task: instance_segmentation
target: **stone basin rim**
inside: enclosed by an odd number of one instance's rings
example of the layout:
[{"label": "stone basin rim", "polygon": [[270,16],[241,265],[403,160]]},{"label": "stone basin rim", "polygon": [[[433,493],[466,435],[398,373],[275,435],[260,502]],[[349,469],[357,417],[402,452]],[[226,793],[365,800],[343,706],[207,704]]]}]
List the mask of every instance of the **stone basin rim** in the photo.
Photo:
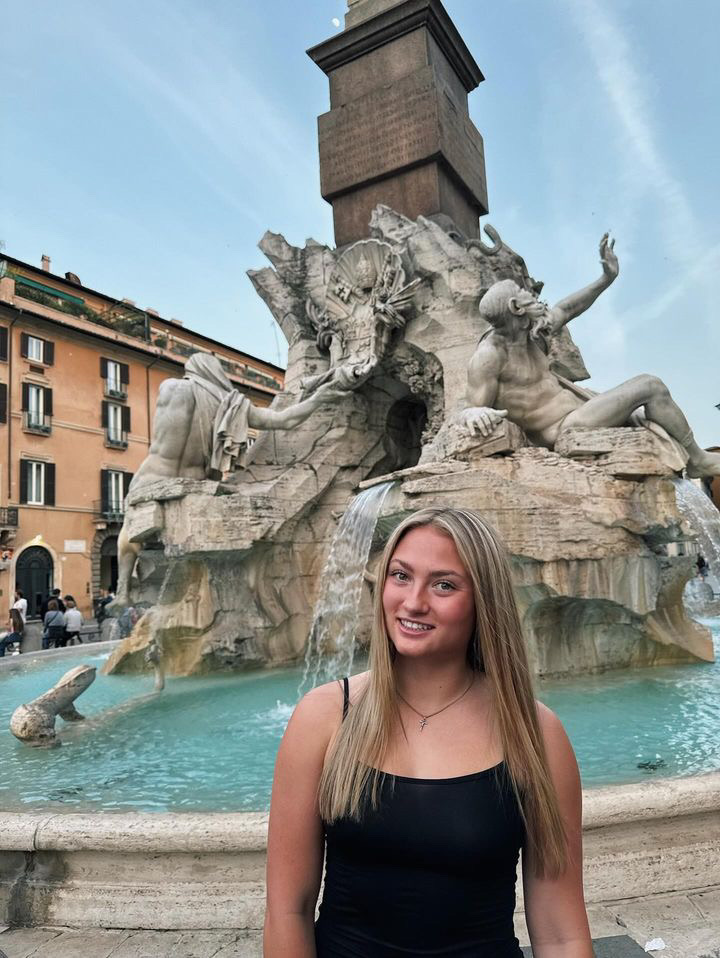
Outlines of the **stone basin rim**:
[{"label": "stone basin rim", "polygon": [[[0,816],[0,849],[7,851],[63,851],[172,852],[189,853],[212,852],[264,852],[266,848],[268,814],[264,812],[212,813],[83,812],[53,813],[2,812]],[[583,790],[584,814],[583,827],[586,832],[609,826],[720,812],[720,771],[700,775],[615,786],[603,786]]]}]

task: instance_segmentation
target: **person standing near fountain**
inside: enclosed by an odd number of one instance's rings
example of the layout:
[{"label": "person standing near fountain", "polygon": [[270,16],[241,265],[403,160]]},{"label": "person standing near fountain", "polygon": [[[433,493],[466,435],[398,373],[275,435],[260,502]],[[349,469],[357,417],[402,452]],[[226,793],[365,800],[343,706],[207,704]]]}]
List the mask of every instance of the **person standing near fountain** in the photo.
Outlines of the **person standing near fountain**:
[{"label": "person standing near fountain", "polygon": [[[582,887],[581,789],[575,754],[555,714],[535,701],[507,557],[495,534],[475,512],[428,508],[405,519],[390,537],[378,567],[368,672],[316,688],[301,700],[288,726],[277,759],[269,827],[265,958],[389,958],[404,955],[450,955],[467,958],[521,958],[513,927],[516,866],[522,848],[525,912],[535,955],[593,958]],[[319,919],[313,924],[326,847],[325,884]]]}]

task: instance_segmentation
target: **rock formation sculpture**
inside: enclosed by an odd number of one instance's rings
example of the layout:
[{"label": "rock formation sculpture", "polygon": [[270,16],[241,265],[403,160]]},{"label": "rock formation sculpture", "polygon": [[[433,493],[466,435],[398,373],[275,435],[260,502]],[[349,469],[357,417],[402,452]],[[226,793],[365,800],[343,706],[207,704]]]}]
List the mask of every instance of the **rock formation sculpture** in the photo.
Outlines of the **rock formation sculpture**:
[{"label": "rock formation sculpture", "polygon": [[[272,266],[248,274],[287,337],[289,350],[285,392],[275,401],[280,412],[328,384],[344,385],[348,370],[363,370],[359,381],[334,402],[324,404],[291,431],[265,431],[243,458],[242,467],[224,482],[179,477],[133,487],[128,500],[136,516],[144,516],[144,553],[153,556],[157,571],[134,588],[133,602],[151,607],[109,661],[109,670],[144,669],[147,645],[160,641],[168,675],[298,660],[304,652],[323,565],[341,515],[357,489],[390,477],[396,481],[383,506],[377,541],[408,510],[446,502],[482,510],[509,543],[535,669],[546,674],[713,658],[709,632],[685,616],[681,592],[692,571],[692,559],[666,555],[665,543],[690,535],[677,509],[672,479],[683,467],[683,458],[646,428],[566,429],[551,449],[535,445],[516,424],[505,420],[490,436],[470,435],[460,416],[468,407],[468,363],[491,326],[477,307],[496,282],[513,280],[531,308],[542,285],[530,276],[523,259],[486,228],[492,244],[470,239],[420,216],[415,222],[379,206],[371,222],[372,238],[337,251],[310,240],[303,249],[291,247],[280,235],[267,233],[260,245]],[[546,331],[545,369],[567,381],[570,393],[588,373],[566,326]],[[364,618],[360,617],[356,636],[362,641]]]},{"label": "rock formation sculpture", "polygon": [[85,717],[76,710],[74,702],[95,680],[96,668],[85,665],[81,665],[70,670],[47,692],[27,704],[20,705],[13,713],[10,723],[10,730],[18,739],[31,746],[40,747],[53,747],[61,744],[56,734],[55,723],[57,716],[68,722],[82,721]]}]

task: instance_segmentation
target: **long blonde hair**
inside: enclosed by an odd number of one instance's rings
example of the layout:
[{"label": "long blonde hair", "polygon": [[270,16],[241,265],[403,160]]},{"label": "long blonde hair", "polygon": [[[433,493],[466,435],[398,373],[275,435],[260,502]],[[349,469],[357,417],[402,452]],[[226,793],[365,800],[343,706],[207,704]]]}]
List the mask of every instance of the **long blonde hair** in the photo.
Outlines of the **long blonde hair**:
[{"label": "long blonde hair", "polygon": [[410,515],[396,527],[387,542],[378,565],[370,646],[369,676],[335,738],[321,776],[318,795],[320,815],[328,823],[345,816],[359,819],[366,801],[376,808],[383,775],[380,769],[388,749],[391,731],[399,716],[392,647],[386,628],[382,598],[389,564],[401,539],[412,529],[429,525],[449,535],[471,580],[475,606],[475,630],[468,647],[468,662],[475,671],[484,671],[489,683],[506,767],[526,828],[528,847],[538,875],[558,876],[567,865],[567,840],[547,762],[507,554],[496,533],[475,511],[431,507]]}]

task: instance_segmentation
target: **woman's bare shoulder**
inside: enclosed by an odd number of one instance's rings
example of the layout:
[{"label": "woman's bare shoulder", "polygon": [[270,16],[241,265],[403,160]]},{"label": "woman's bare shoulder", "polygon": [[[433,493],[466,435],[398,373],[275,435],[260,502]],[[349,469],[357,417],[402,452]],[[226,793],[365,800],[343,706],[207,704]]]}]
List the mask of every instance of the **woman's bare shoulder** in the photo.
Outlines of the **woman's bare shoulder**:
[{"label": "woman's bare shoulder", "polygon": [[[295,712],[303,721],[332,721],[342,716],[344,695],[343,680],[339,679],[317,686],[304,695],[297,705]],[[355,701],[367,682],[369,672],[363,672],[349,677],[349,695],[351,703]]]},{"label": "woman's bare shoulder", "polygon": [[575,782],[578,774],[576,757],[567,733],[559,717],[549,708],[537,700],[536,704],[538,717],[549,765],[555,780],[568,778]]}]

